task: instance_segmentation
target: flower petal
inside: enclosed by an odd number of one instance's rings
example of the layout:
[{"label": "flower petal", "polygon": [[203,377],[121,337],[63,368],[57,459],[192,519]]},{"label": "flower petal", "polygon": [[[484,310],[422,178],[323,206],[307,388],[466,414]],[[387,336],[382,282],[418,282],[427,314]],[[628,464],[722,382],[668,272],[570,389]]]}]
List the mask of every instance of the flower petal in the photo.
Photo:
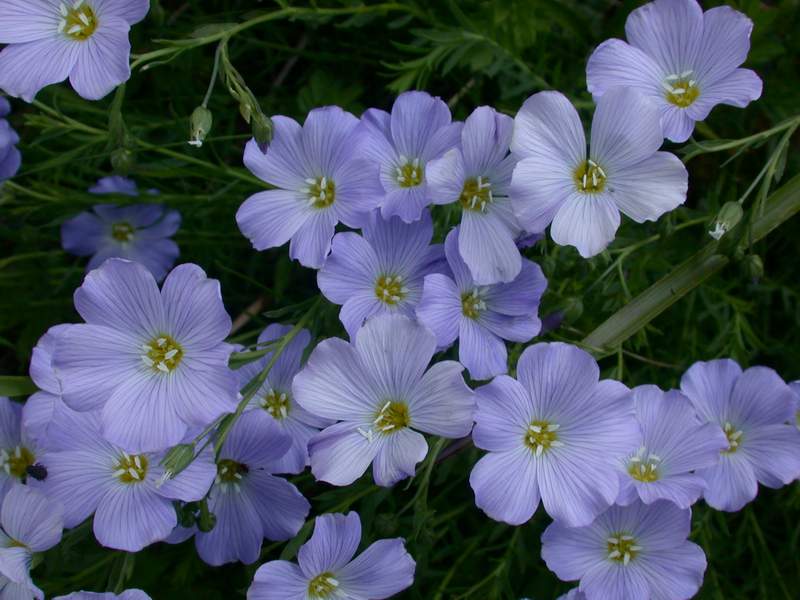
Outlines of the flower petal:
[{"label": "flower petal", "polygon": [[247,600],[306,600],[307,596],[309,581],[295,564],[284,560],[276,560],[263,564],[256,572],[253,581],[247,592]]},{"label": "flower petal", "polygon": [[51,35],[45,38],[20,44],[12,44],[5,47],[0,53],[0,88],[10,95],[21,98],[27,102],[31,102],[41,89],[49,85],[63,81],[68,77],[78,59],[80,45],[57,35]]},{"label": "flower petal", "polygon": [[438,347],[447,347],[455,341],[459,333],[459,325],[462,315],[462,306],[459,292],[452,280],[445,275],[436,273],[425,276],[422,298],[416,308],[416,314],[418,319],[435,334]]},{"label": "flower petal", "polygon": [[743,108],[762,95],[763,83],[759,76],[753,71],[748,69],[736,69],[729,75],[712,83],[703,86],[697,99],[686,110],[690,118],[696,121],[704,120],[716,104],[723,104]]},{"label": "flower petal", "polygon": [[702,421],[718,423],[725,417],[730,398],[737,381],[743,372],[737,363],[730,359],[719,359],[706,362],[697,362],[692,365],[681,378],[680,389],[689,398]]},{"label": "flower petal", "polygon": [[444,205],[457,201],[461,195],[466,177],[464,163],[461,152],[456,147],[447,151],[442,157],[432,160],[427,164],[425,176],[428,186],[428,192],[434,204]]},{"label": "flower petal", "polygon": [[253,470],[248,474],[246,483],[242,485],[242,494],[249,497],[261,520],[264,537],[270,540],[277,541],[288,540],[295,536],[303,525],[310,509],[310,505],[306,499],[293,484],[283,479],[258,470]]},{"label": "flower petal", "polygon": [[710,9],[703,14],[703,33],[695,64],[695,72],[693,76],[700,82],[706,85],[716,82],[728,77],[746,60],[750,47],[750,37],[753,27],[753,22],[743,13],[728,6],[719,6]]},{"label": "flower petal", "polygon": [[345,514],[323,514],[316,517],[312,537],[298,550],[298,561],[304,574],[308,579],[312,579],[321,573],[328,571],[337,572],[343,567],[350,562],[359,546],[361,538],[361,524],[359,515],[356,511]]},{"label": "flower petal", "polygon": [[521,447],[524,437],[535,414],[535,408],[530,397],[520,382],[506,375],[498,375],[490,383],[476,389],[475,427],[473,431],[473,441],[478,448],[498,452],[508,451]]},{"label": "flower petal", "polygon": [[4,533],[13,539],[26,545],[28,550],[34,552],[43,552],[55,546],[60,540],[64,521],[63,512],[60,505],[54,502],[41,492],[27,486],[15,486],[6,494],[0,515],[0,519]]},{"label": "flower petal", "polygon": [[258,560],[263,537],[262,525],[259,515],[249,498],[230,489],[224,491],[218,486],[214,486],[209,497],[209,509],[216,515],[216,524],[210,532],[198,532],[195,537],[195,545],[200,558],[209,565],[216,566],[231,562],[240,561],[246,564],[251,564]]},{"label": "flower petal", "polygon": [[475,494],[476,505],[493,519],[515,525],[521,525],[530,520],[539,505],[540,498],[537,480],[537,462],[532,452],[520,443],[516,449],[500,452],[490,452],[480,459],[470,474],[470,484]]},{"label": "flower petal", "polygon": [[752,466],[747,458],[740,452],[729,454],[722,454],[717,466],[696,471],[706,482],[707,488],[704,495],[706,502],[714,509],[731,512],[737,512],[756,497],[758,489],[757,477]]},{"label": "flower petal", "polygon": [[462,214],[461,226],[459,236],[459,252],[467,265],[476,284],[481,285],[510,282],[518,276],[521,268],[521,256],[514,239],[515,235],[501,218],[490,210],[486,214],[465,209]]},{"label": "flower petal", "polygon": [[303,266],[318,269],[322,266],[330,250],[336,223],[335,211],[328,209],[314,211],[294,234],[291,240],[289,252],[291,258],[299,261]]},{"label": "flower petal", "polygon": [[322,268],[317,272],[317,282],[320,290],[328,300],[337,304],[344,304],[355,292],[365,290],[374,291],[375,280],[380,273],[378,259],[371,245],[361,236],[352,232],[337,233],[333,238],[331,252]]},{"label": "flower petal", "polygon": [[95,514],[93,527],[96,539],[104,546],[130,552],[136,552],[153,543],[167,538],[177,524],[177,515],[170,501],[160,497],[144,483],[140,484],[127,484],[121,483],[111,487],[102,498]]},{"label": "flower petal", "polygon": [[[513,153],[523,158],[533,157],[541,161],[560,166],[560,170],[570,176],[572,171],[586,158],[586,143],[580,118],[574,107],[564,95],[559,92],[547,92],[536,93],[526,100],[516,115],[511,147]],[[547,162],[547,157],[556,157]]]},{"label": "flower petal", "polygon": [[302,138],[302,144],[303,152],[312,171],[309,175],[332,177],[349,156],[349,152],[352,148],[355,130],[359,119],[337,106],[327,106],[313,109],[309,112],[303,125]]},{"label": "flower petal", "polygon": [[524,157],[514,169],[509,193],[514,214],[520,226],[526,231],[534,233],[543,232],[552,221],[562,205],[577,189],[568,166],[555,154]]},{"label": "flower petal", "polygon": [[427,454],[428,446],[424,436],[408,428],[405,428],[386,436],[373,462],[373,477],[377,485],[384,487],[390,487],[399,481],[414,476],[417,464],[423,460]]},{"label": "flower petal", "polygon": [[655,221],[664,214],[676,208],[685,202],[688,188],[688,173],[681,160],[671,153],[657,152],[649,158],[620,170],[614,180],[614,191],[612,195],[614,202],[620,211],[637,222]]},{"label": "flower petal", "polygon": [[[176,475],[156,484],[156,492],[164,498],[178,500],[185,502],[197,502],[203,499],[211,487],[217,474],[217,467],[214,461],[214,454],[210,447],[199,453],[190,464]],[[152,479],[158,481],[165,471],[161,465],[153,465],[151,472]]]},{"label": "flower petal", "polygon": [[507,372],[507,352],[505,343],[488,329],[475,320],[468,318],[460,319],[459,330],[459,360],[468,370],[471,378],[477,380],[485,380],[500,374]]},{"label": "flower petal", "polygon": [[236,221],[243,235],[249,239],[257,251],[281,246],[291,239],[313,214],[307,196],[299,192],[276,189],[256,193],[248,198],[239,208],[236,214]]},{"label": "flower petal", "polygon": [[607,194],[582,194],[575,191],[558,210],[552,223],[551,234],[553,241],[560,245],[570,245],[576,248],[582,257],[589,258],[603,251],[613,240],[620,223],[620,213],[611,196]]},{"label": "flower petal", "polygon": [[88,211],[79,214],[63,223],[61,227],[61,241],[63,249],[69,253],[78,256],[87,256],[96,253],[104,239],[104,224],[98,216]]},{"label": "flower petal", "polygon": [[614,188],[620,171],[651,157],[663,144],[663,134],[661,126],[661,113],[658,105],[649,98],[630,88],[614,88],[598,99],[592,125],[590,156],[604,169],[608,176],[607,187]]},{"label": "flower petal", "polygon": [[70,82],[77,93],[82,97],[89,100],[98,100],[106,96],[117,86],[130,78],[130,42],[128,36],[130,26],[124,19],[114,16],[104,16],[94,33],[84,41],[76,44],[80,48],[77,55],[77,61],[69,76]]},{"label": "flower petal", "polygon": [[431,96],[425,92],[410,91],[400,94],[395,101],[392,109],[390,126],[395,147],[398,153],[411,159],[420,158],[427,143],[439,129],[449,124],[451,120],[450,112],[447,106],[440,98]]},{"label": "flower petal", "polygon": [[411,586],[414,578],[415,562],[406,550],[402,538],[379,540],[371,545],[354,560],[341,569],[337,574],[341,587],[349,596],[382,600],[390,597]]},{"label": "flower petal", "polygon": [[649,56],[668,74],[679,74],[693,67],[703,35],[703,12],[697,0],[676,0],[651,2],[631,12],[626,22],[625,29],[628,42],[645,52]]},{"label": "flower petal", "polygon": [[425,373],[409,396],[409,408],[412,428],[431,434],[451,438],[458,438],[467,436],[472,428],[474,405],[474,395],[464,381],[462,373],[464,368],[460,363],[453,361],[442,361],[435,364]]},{"label": "flower petal", "polygon": [[600,44],[593,52],[588,61],[586,71],[588,91],[597,99],[610,89],[620,86],[637,90],[643,94],[657,98],[663,99],[663,89],[661,84],[664,74],[658,65],[646,54],[641,50],[619,39],[608,39]]},{"label": "flower petal", "polygon": [[370,441],[366,436],[359,432],[356,425],[344,422],[333,425],[325,429],[313,437],[309,443],[309,449],[312,473],[316,479],[340,486],[350,485],[364,473],[381,448],[382,442],[378,437]]}]

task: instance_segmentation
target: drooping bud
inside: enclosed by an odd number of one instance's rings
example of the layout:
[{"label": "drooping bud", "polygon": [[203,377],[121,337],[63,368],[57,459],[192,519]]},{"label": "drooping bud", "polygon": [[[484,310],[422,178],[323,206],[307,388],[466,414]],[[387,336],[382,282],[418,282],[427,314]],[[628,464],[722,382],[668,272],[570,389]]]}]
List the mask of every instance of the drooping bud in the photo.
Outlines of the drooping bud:
[{"label": "drooping bud", "polygon": [[259,111],[252,115],[251,125],[254,138],[261,152],[265,154],[273,137],[273,125],[271,119]]},{"label": "drooping bud", "polygon": [[748,276],[754,281],[760,280],[764,273],[764,266],[763,261],[759,255],[755,254],[750,254],[744,258],[744,267]]},{"label": "drooping bud", "polygon": [[193,112],[190,118],[190,135],[189,144],[196,147],[201,147],[206,137],[210,131],[213,123],[213,116],[210,110],[203,106],[198,106]]},{"label": "drooping bud", "polygon": [[120,147],[113,151],[110,158],[113,169],[117,173],[124,176],[129,174],[135,165],[135,156],[131,151],[124,147]]},{"label": "drooping bud", "polygon": [[164,481],[172,479],[191,464],[195,457],[195,444],[180,444],[175,446],[169,450],[160,463],[164,468]]},{"label": "drooping bud", "polygon": [[741,206],[738,202],[726,202],[720,210],[713,224],[712,229],[708,232],[711,237],[718,240],[729,231],[733,229],[739,222],[743,215],[743,210]]}]

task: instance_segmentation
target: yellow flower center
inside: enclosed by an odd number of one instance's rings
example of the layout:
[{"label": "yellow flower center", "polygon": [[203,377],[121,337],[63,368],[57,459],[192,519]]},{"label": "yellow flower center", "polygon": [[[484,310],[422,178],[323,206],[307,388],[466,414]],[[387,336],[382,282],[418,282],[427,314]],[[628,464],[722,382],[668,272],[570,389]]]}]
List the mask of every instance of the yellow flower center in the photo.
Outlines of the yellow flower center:
[{"label": "yellow flower center", "polygon": [[665,96],[668,102],[681,108],[685,108],[689,106],[696,100],[699,95],[699,89],[696,84],[696,80],[692,79],[693,70],[688,70],[679,74],[677,73],[668,75],[662,83],[665,91]]},{"label": "yellow flower center", "polygon": [[339,586],[339,582],[334,578],[332,573],[326,572],[317,576],[309,582],[308,589],[308,594],[310,598],[325,599],[330,598]]},{"label": "yellow flower center", "polygon": [[639,481],[648,483],[653,482],[658,480],[660,476],[659,471],[659,466],[661,462],[661,457],[653,453],[649,453],[645,447],[641,447],[636,454],[629,459],[628,466],[628,472],[630,476]]},{"label": "yellow flower center", "polygon": [[333,181],[324,176],[321,177],[305,179],[305,181],[308,186],[305,190],[309,197],[309,201],[312,207],[319,209],[329,207],[335,201],[335,185]]},{"label": "yellow flower center", "polygon": [[239,490],[239,483],[250,470],[246,465],[230,459],[223,459],[218,462],[218,472],[215,480],[217,484],[229,484],[234,486],[237,492]]},{"label": "yellow flower center", "polygon": [[729,447],[721,452],[728,454],[736,452],[738,450],[742,440],[743,431],[735,428],[730,422],[726,421],[723,427],[723,430],[727,438]]},{"label": "yellow flower center", "polygon": [[379,300],[389,305],[395,305],[402,301],[408,292],[408,288],[404,287],[402,280],[398,275],[382,275],[377,280],[375,286],[375,294]]},{"label": "yellow flower center", "polygon": [[465,181],[459,201],[463,209],[479,212],[486,212],[487,207],[493,200],[491,189],[491,185],[487,179],[480,176],[476,178],[471,178]]},{"label": "yellow flower center", "polygon": [[60,5],[60,18],[58,31],[64,34],[69,38],[79,41],[84,41],[90,37],[94,33],[97,28],[98,23],[93,9],[83,0],[76,0],[70,5],[63,2]]},{"label": "yellow flower center", "polygon": [[144,455],[130,455],[123,452],[115,468],[113,475],[119,479],[122,483],[131,484],[143,482],[146,476],[148,467],[148,458]]},{"label": "yellow flower center", "polygon": [[26,476],[28,467],[35,465],[35,456],[30,450],[23,446],[19,445],[8,451],[4,449],[0,451],[0,464],[6,475],[12,476],[21,479]]},{"label": "yellow flower center", "polygon": [[574,180],[578,191],[585,193],[601,193],[605,188],[607,176],[601,166],[591,159],[588,159],[578,166],[573,175]]},{"label": "yellow flower center", "polygon": [[486,310],[486,303],[481,297],[477,288],[469,292],[462,294],[462,314],[471,319],[477,319],[481,311]]},{"label": "yellow flower center", "polygon": [[166,334],[162,334],[154,338],[147,344],[143,344],[141,348],[143,352],[141,358],[145,365],[156,371],[164,373],[169,373],[175,369],[181,361],[183,354],[183,349],[172,337]]},{"label": "yellow flower center", "polygon": [[274,390],[270,390],[265,396],[261,406],[274,418],[279,420],[284,419],[288,416],[290,408],[290,401],[288,395],[283,392],[278,392]]},{"label": "yellow flower center", "polygon": [[622,533],[610,536],[607,540],[608,559],[626,566],[635,558],[642,548],[636,544],[636,541],[633,536]]},{"label": "yellow flower center", "polygon": [[387,435],[394,433],[410,425],[410,417],[408,407],[404,402],[394,401],[387,401],[376,415],[376,417],[373,422],[375,429],[382,434]]},{"label": "yellow flower center", "polygon": [[561,425],[542,420],[533,420],[525,432],[524,441],[525,445],[537,456],[541,456],[546,450],[564,446],[563,442],[559,441],[557,432]]},{"label": "yellow flower center", "polygon": [[130,242],[134,236],[134,228],[128,222],[121,222],[117,223],[114,223],[111,228],[112,236],[115,240],[122,242]]},{"label": "yellow flower center", "polygon": [[399,156],[399,165],[395,169],[396,180],[399,186],[405,188],[417,186],[422,183],[424,172],[418,157],[410,160],[404,156]]}]

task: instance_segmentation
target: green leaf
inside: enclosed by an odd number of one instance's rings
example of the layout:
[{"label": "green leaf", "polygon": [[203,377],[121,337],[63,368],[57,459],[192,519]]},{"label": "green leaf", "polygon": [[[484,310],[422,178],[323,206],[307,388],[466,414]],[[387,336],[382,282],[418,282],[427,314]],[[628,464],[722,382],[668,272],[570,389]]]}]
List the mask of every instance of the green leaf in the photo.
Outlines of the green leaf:
[{"label": "green leaf", "polygon": [[0,376],[0,396],[15,397],[22,396],[26,396],[38,391],[37,387],[29,377],[25,376]]}]

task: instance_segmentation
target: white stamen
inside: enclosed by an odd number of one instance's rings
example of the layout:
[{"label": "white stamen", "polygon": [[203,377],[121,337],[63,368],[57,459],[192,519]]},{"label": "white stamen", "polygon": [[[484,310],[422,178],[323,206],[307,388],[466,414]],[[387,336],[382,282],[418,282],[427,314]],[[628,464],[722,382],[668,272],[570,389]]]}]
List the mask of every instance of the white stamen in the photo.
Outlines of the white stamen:
[{"label": "white stamen", "polygon": [[556,440],[554,440],[550,442],[551,447],[563,447],[564,445],[564,443],[560,441]]},{"label": "white stamen", "polygon": [[625,541],[631,541],[634,539],[633,536],[629,535],[622,535],[621,537],[620,535],[620,540]]},{"label": "white stamen", "polygon": [[539,457],[542,455],[544,449],[543,445],[537,445],[536,451],[535,454],[538,458]]},{"label": "white stamen", "polygon": [[628,552],[627,551],[624,555],[623,559],[623,563],[626,567],[630,561],[631,557],[630,553]]},{"label": "white stamen", "polygon": [[177,349],[173,349],[165,353],[164,357],[167,361],[171,359],[177,354],[178,350]]},{"label": "white stamen", "polygon": [[542,427],[537,425],[530,425],[529,428],[532,431],[536,433],[541,433],[542,429]]},{"label": "white stamen", "polygon": [[279,411],[282,417],[282,418],[286,418],[288,414],[288,412],[285,406],[280,406],[280,407]]},{"label": "white stamen", "polygon": [[90,24],[90,22],[88,18],[85,13],[81,13],[79,14],[79,18],[84,24],[87,28]]},{"label": "white stamen", "polygon": [[674,81],[680,78],[679,77],[677,74],[673,74],[666,76],[665,80],[666,79],[668,81]]},{"label": "white stamen", "polygon": [[68,15],[68,10],[67,6],[63,3],[61,3],[60,6],[60,12],[63,17],[67,17]]},{"label": "white stamen", "polygon": [[67,23],[66,20],[62,19],[59,23],[58,28],[58,33],[64,33],[65,28]]},{"label": "white stamen", "polygon": [[112,476],[117,478],[122,476],[126,474],[126,470],[124,469],[119,469],[115,471]]},{"label": "white stamen", "polygon": [[133,461],[136,467],[140,469],[141,469],[141,464],[140,457],[137,455],[133,457]]},{"label": "white stamen", "polygon": [[693,73],[693,70],[688,70],[681,73],[680,76],[681,79],[685,79],[686,78]]},{"label": "white stamen", "polygon": [[136,480],[140,480],[141,478],[138,472],[133,468],[128,468],[127,472],[132,478]]},{"label": "white stamen", "polygon": [[163,347],[167,342],[166,338],[165,338],[162,337],[157,339],[157,344],[159,347]]},{"label": "white stamen", "polygon": [[608,556],[609,559],[615,559],[622,555],[621,554],[618,550],[613,550]]},{"label": "white stamen", "polygon": [[303,181],[311,186],[316,185],[317,181],[315,179],[311,178],[307,178]]},{"label": "white stamen", "polygon": [[582,179],[582,187],[585,189],[587,186],[587,175],[588,174],[584,173]]},{"label": "white stamen", "polygon": [[71,35],[78,33],[82,31],[82,28],[78,25],[74,25],[66,32]]},{"label": "white stamen", "polygon": [[169,371],[168,367],[162,362],[160,362],[156,364],[156,368],[161,371],[166,373],[170,372]]}]

